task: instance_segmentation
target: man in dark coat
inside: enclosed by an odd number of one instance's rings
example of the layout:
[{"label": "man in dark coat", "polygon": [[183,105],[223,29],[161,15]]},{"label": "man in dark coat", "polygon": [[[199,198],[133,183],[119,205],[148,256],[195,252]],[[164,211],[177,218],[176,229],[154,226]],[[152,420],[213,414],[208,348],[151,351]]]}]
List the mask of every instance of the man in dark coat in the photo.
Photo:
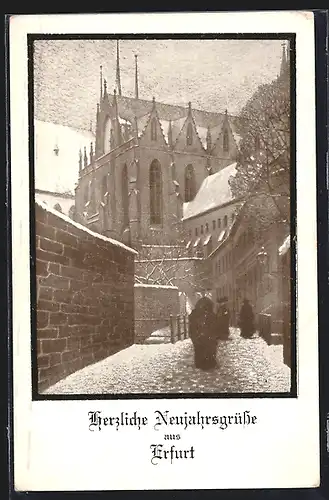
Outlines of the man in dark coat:
[{"label": "man in dark coat", "polygon": [[194,348],[195,366],[204,370],[208,370],[216,367],[217,337],[217,325],[216,316],[213,310],[213,302],[208,298],[203,296],[197,303],[194,309],[189,316],[189,335],[193,343]]},{"label": "man in dark coat", "polygon": [[224,340],[228,339],[229,335],[229,329],[230,317],[229,310],[227,306],[227,301],[228,301],[227,297],[223,297],[218,303],[217,317],[218,325],[218,338]]},{"label": "man in dark coat", "polygon": [[249,338],[255,333],[254,314],[251,305],[247,299],[244,299],[244,301],[240,311],[239,320],[239,326],[241,330],[241,336],[245,338]]}]

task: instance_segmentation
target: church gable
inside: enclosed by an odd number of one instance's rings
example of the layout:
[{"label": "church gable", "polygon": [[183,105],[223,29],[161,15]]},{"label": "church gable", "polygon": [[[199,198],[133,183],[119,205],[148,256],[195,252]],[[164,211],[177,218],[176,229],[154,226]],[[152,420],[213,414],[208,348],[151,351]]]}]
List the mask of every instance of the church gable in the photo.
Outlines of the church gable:
[{"label": "church gable", "polygon": [[140,141],[141,145],[147,145],[151,147],[162,148],[167,149],[167,144],[162,126],[156,109],[156,105],[153,99],[153,106],[148,118],[148,120],[142,133],[140,137]]},{"label": "church gable", "polygon": [[174,150],[182,150],[188,152],[198,153],[204,154],[205,149],[199,136],[191,111],[190,102],[188,115],[178,135],[174,144]]},{"label": "church gable", "polygon": [[219,134],[215,142],[211,152],[214,156],[218,156],[222,158],[230,158],[235,159],[238,151],[238,145],[234,134],[230,125],[229,119],[226,117],[224,120]]}]

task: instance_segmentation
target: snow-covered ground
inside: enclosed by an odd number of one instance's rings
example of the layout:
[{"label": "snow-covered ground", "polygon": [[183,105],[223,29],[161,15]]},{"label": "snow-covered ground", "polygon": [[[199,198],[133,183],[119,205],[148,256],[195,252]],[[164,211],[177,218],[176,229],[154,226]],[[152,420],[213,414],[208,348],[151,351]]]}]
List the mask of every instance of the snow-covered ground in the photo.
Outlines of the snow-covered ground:
[{"label": "snow-covered ground", "polygon": [[190,339],[171,344],[149,345],[134,345],[99,362],[88,366],[67,377],[45,391],[49,394],[89,394],[142,393],[207,393],[214,392],[218,393],[269,392],[288,392],[290,388],[290,370],[282,361],[282,346],[268,346],[262,338],[242,339],[237,331],[232,331],[230,340],[219,342],[217,355],[218,363],[218,368],[209,372],[204,372],[194,367],[193,356],[193,347]]}]

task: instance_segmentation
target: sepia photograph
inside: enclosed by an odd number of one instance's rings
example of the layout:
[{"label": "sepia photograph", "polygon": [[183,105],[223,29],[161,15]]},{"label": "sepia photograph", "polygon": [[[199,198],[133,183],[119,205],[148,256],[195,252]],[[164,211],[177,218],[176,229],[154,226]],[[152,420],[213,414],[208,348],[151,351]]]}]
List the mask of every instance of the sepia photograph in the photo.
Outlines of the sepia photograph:
[{"label": "sepia photograph", "polygon": [[30,88],[33,155],[30,161],[34,192],[34,220],[31,228],[35,289],[33,348],[33,383],[37,394],[41,395],[192,394],[292,393],[296,374],[292,353],[296,329],[292,321],[294,284],[291,216],[295,218],[293,146],[294,116],[292,89],[294,47],[293,40],[260,35],[230,38],[123,38],[31,37],[29,41],[30,59]]},{"label": "sepia photograph", "polygon": [[10,200],[12,239],[12,363],[14,484],[17,491],[215,490],[314,487],[319,483],[319,414],[316,126],[314,18],[312,12],[164,13],[12,16],[10,24]]}]

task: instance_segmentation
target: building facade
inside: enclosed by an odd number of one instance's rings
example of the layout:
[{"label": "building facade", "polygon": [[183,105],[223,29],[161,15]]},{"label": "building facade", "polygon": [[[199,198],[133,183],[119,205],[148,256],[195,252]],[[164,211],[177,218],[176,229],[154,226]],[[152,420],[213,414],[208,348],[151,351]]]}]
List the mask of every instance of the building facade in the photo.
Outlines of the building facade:
[{"label": "building facade", "polygon": [[136,67],[136,98],[121,96],[121,86],[110,95],[107,90],[106,80],[101,77],[101,92],[96,114],[96,143],[80,152],[79,165],[79,178],[75,193],[77,212],[81,222],[99,232],[133,245],[154,243],[161,237],[163,244],[173,243],[181,232],[181,220],[183,216],[183,204],[193,200],[205,178],[231,164],[236,159],[239,138],[236,132],[236,118],[224,113],[211,113],[193,109],[190,102],[186,108],[172,105],[138,99],[138,76]]}]

